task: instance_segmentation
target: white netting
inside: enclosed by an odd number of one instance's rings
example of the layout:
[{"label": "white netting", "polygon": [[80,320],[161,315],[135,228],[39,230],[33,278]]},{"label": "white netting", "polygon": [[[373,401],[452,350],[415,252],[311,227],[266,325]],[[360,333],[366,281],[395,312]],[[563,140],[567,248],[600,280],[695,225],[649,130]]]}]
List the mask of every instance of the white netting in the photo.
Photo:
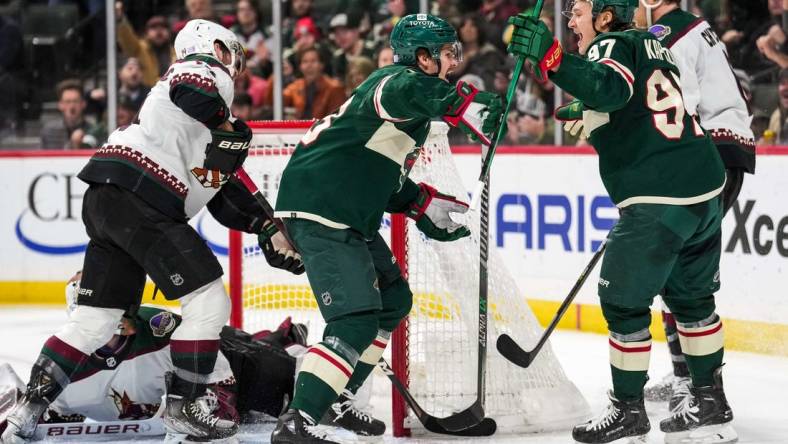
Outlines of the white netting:
[{"label": "white netting", "polygon": [[[478,213],[470,217],[473,236],[456,242],[429,241],[410,223],[407,249],[409,280],[414,296],[409,329],[409,388],[420,404],[432,414],[441,417],[468,407],[476,399],[479,252],[478,239]],[[501,259],[492,249],[489,261],[489,310],[486,397],[486,413],[497,420],[501,431],[536,431],[565,426],[576,422],[587,414],[588,406],[573,384],[568,381],[548,344],[528,370],[516,367],[498,354],[494,345],[498,334],[508,333],[527,346],[534,344],[542,330]],[[253,246],[257,243],[253,236],[244,236],[243,282],[244,328],[251,331],[260,328],[270,328],[287,315],[292,315],[296,321],[310,324],[310,341],[319,340],[323,325],[305,277],[297,277],[271,269]],[[429,183],[441,191],[459,196],[467,195],[451,155],[444,124],[433,124],[432,132],[411,174],[412,179]],[[298,141],[298,134],[264,134],[255,132],[254,143],[259,150],[247,160],[246,169],[272,202],[287,155],[283,147],[293,147]],[[390,240],[390,225],[386,217],[381,227],[384,238]],[[408,426],[417,426],[416,419],[407,421]]]}]

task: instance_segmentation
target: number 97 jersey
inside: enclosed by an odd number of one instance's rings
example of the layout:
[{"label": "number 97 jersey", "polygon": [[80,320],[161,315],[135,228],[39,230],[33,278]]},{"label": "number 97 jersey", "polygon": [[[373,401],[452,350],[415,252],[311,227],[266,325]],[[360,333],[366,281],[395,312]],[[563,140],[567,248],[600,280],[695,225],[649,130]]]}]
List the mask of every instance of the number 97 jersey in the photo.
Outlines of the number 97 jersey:
[{"label": "number 97 jersey", "polygon": [[585,103],[583,119],[591,143],[599,154],[599,166],[602,179],[613,201],[621,208],[637,203],[689,205],[705,201],[720,193],[724,184],[724,167],[715,146],[696,120],[685,109],[678,70],[672,53],[648,32],[632,30],[599,34],[592,42],[587,52],[587,60],[598,65],[591,66],[593,72],[581,75],[580,67],[589,65],[575,58],[552,78],[560,87],[570,74],[574,77],[566,89]]}]

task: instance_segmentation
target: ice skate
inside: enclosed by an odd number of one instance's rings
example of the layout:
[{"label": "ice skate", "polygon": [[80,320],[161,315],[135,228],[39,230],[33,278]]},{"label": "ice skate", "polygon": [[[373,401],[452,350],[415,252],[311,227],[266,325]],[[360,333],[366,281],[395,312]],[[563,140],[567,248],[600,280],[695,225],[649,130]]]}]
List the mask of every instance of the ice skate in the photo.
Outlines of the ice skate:
[{"label": "ice skate", "polygon": [[278,421],[276,427],[272,433],[271,440],[271,444],[338,444],[334,441],[328,440],[325,432],[320,431],[312,419],[306,416],[298,410],[290,409],[281,416]]},{"label": "ice skate", "polygon": [[647,434],[650,430],[650,424],[646,412],[643,400],[626,402],[616,399],[611,391],[607,394],[611,402],[600,415],[587,423],[576,426],[571,434],[577,443],[588,444],[614,443],[619,444],[647,443]]},{"label": "ice skate", "polygon": [[671,413],[671,417],[660,422],[660,428],[665,434],[665,444],[693,444],[732,443],[738,441],[738,436],[732,425],[733,415],[724,393],[720,367],[714,371],[713,386],[697,387],[690,387],[690,393]]},{"label": "ice skate", "polygon": [[167,391],[166,402],[166,407],[162,418],[168,431],[168,437],[172,436],[172,443],[181,442],[222,442],[236,434],[238,429],[237,424],[232,421],[221,419],[213,414],[204,399],[189,399],[185,386],[191,384],[177,377],[174,373],[170,372],[166,376]]},{"label": "ice skate", "polygon": [[55,363],[45,356],[41,356],[32,368],[30,381],[27,386],[26,391],[7,418],[7,427],[0,438],[0,442],[7,444],[23,444],[32,438],[41,417],[48,407],[62,391],[68,380],[65,375]]},{"label": "ice skate", "polygon": [[346,389],[340,396],[335,403],[333,403],[321,420],[321,424],[336,426],[355,433],[362,436],[380,436],[384,434],[386,428],[383,422],[356,408],[353,403],[354,399],[354,395]]},{"label": "ice skate", "polygon": [[689,389],[691,382],[690,377],[680,377],[670,373],[663,378],[660,382],[649,386],[644,389],[644,399],[649,402],[661,403],[668,402],[668,408],[672,411],[680,404],[685,397],[690,395]]}]

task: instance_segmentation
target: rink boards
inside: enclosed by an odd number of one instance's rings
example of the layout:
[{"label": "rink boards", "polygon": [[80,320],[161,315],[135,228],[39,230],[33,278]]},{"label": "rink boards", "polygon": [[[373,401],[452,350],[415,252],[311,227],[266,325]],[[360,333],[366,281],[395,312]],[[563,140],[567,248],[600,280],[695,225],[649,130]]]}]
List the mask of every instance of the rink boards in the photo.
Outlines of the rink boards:
[{"label": "rink boards", "polygon": [[[589,148],[501,147],[493,165],[490,208],[491,245],[495,245],[540,320],[548,320],[617,217],[617,211],[608,198],[598,176],[596,155]],[[76,177],[90,152],[37,152],[0,152],[0,166],[5,178],[0,184],[3,205],[0,214],[0,303],[15,304],[47,303],[60,304],[63,300],[63,282],[81,267],[87,237],[80,219],[81,198],[87,186]],[[785,196],[788,189],[788,148],[760,149],[756,176],[747,175],[739,200],[723,224],[722,290],[718,294],[718,310],[725,320],[727,347],[788,356],[788,302],[786,286],[788,250],[788,208]],[[561,327],[605,332],[595,291],[598,272],[591,277]],[[191,221],[216,253],[224,267],[227,263],[227,232],[204,212]],[[455,159],[467,189],[471,189],[479,170],[479,149],[472,147],[455,147]]]}]

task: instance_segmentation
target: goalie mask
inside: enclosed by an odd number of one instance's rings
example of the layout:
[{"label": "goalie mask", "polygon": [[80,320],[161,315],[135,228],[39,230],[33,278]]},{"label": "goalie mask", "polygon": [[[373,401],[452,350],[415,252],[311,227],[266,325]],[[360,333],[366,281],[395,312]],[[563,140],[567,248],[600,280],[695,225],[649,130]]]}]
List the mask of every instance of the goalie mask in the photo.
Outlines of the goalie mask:
[{"label": "goalie mask", "polygon": [[[174,46],[177,58],[182,59],[193,54],[202,54],[213,58],[226,67],[234,80],[245,68],[245,56],[244,49],[233,32],[218,24],[200,19],[196,19],[188,22],[175,38]],[[217,53],[214,44],[219,42],[231,56],[230,64],[225,64],[221,53]]]},{"label": "goalie mask", "polygon": [[446,21],[438,17],[428,14],[409,14],[398,21],[391,33],[390,42],[394,55],[394,63],[414,66],[418,64],[416,54],[419,49],[424,49],[428,51],[432,58],[440,62],[441,49],[447,44],[452,46],[454,57],[457,61],[462,61],[462,47],[458,40],[456,30]]}]

